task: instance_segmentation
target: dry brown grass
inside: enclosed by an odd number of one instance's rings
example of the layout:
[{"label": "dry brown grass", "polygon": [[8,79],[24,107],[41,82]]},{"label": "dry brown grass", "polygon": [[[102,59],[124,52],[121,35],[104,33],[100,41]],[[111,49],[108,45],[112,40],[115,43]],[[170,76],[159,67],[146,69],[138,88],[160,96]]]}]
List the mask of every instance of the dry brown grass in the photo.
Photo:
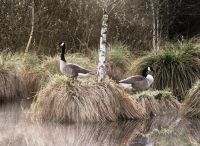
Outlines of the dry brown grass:
[{"label": "dry brown grass", "polygon": [[148,113],[152,112],[156,115],[160,115],[159,116],[167,114],[178,114],[180,110],[181,106],[181,105],[176,98],[176,97],[173,96],[171,92],[165,91],[157,91],[159,90],[153,91],[148,90],[137,94],[136,97],[138,102],[142,105],[143,109],[145,109],[146,113]]},{"label": "dry brown grass", "polygon": [[[40,85],[39,80],[40,82],[40,75],[38,71],[39,70],[39,66],[41,63],[41,57],[40,57],[35,53],[34,52],[26,54],[26,56],[25,57],[23,53],[18,53],[12,54],[11,52],[7,51],[0,53],[0,58],[2,66],[5,68],[16,77],[19,81],[15,81],[18,82],[20,82],[20,84],[22,83],[24,87],[20,94],[26,93],[26,98],[28,97],[32,97],[36,92],[39,89]],[[18,86],[15,86],[16,89],[14,90],[18,90]],[[14,83],[12,84],[18,84],[16,83],[12,82]],[[9,88],[14,88],[15,87],[11,87]],[[7,89],[10,90],[12,89]],[[8,88],[10,87],[6,87]]]},{"label": "dry brown grass", "polygon": [[41,80],[42,76],[41,74],[33,69],[33,70],[27,68],[22,65],[23,66],[18,67],[16,70],[16,75],[21,81],[25,85],[24,92],[27,92],[27,98],[33,98],[33,97],[40,88],[41,87],[41,83],[39,83],[43,80]]},{"label": "dry brown grass", "polygon": [[[5,52],[0,53],[0,64],[1,66],[5,66],[11,72],[15,72],[15,76],[25,85],[25,87],[23,91],[24,92],[28,93],[27,97],[32,98],[41,87],[43,85],[47,82],[52,75],[56,74],[60,74],[59,67],[59,57],[60,56],[56,55],[53,57],[44,56],[40,56],[33,52],[27,53],[25,57],[23,53],[17,53],[13,54],[9,51],[5,51]],[[95,69],[95,65],[89,58],[85,57],[83,57],[79,54],[67,54],[66,57],[69,62],[80,64],[82,66],[91,69],[89,70]]]},{"label": "dry brown grass", "polygon": [[40,69],[43,73],[47,75],[47,74],[51,75],[49,74],[56,74],[60,73],[59,68],[59,56],[49,57],[51,56],[45,56],[45,57],[42,61],[41,66],[40,64]]},{"label": "dry brown grass", "polygon": [[2,67],[0,67],[0,101],[4,101],[2,102],[8,101],[12,101],[23,98],[27,96],[27,91],[26,93],[25,87],[22,81],[16,76],[15,72],[10,72],[6,69]]},{"label": "dry brown grass", "polygon": [[40,66],[42,59],[35,53],[28,53],[25,57],[22,53],[20,54],[16,54],[12,56],[11,55],[11,60],[8,65],[9,67],[9,64],[13,64],[13,67],[16,72],[16,76],[24,83],[25,87],[24,92],[27,92],[27,98],[32,98],[40,88],[40,82],[42,77],[42,73],[40,71]]},{"label": "dry brown grass", "polygon": [[81,82],[73,82],[69,79],[64,76],[56,75],[51,78],[51,79],[47,85],[42,89],[38,93],[36,101],[32,104],[33,114],[37,119],[48,121],[63,122],[89,122],[112,121],[116,121],[120,118],[127,119],[144,119],[148,116],[144,113],[140,105],[128,95],[124,91],[117,87],[117,85],[112,82],[107,81],[103,83],[99,84],[94,82],[93,84],[85,82],[79,83]]},{"label": "dry brown grass", "polygon": [[117,66],[112,65],[114,64],[109,64],[109,62],[106,66],[106,73],[112,80],[117,81],[118,81],[124,78],[125,76],[125,71],[119,67]]},{"label": "dry brown grass", "polygon": [[198,145],[200,142],[200,120],[198,119],[194,119],[196,120],[189,120],[190,124],[186,125],[189,126],[187,128],[187,132],[189,136],[191,142],[194,144]]},{"label": "dry brown grass", "polygon": [[198,81],[190,90],[188,94],[186,96],[186,100],[184,106],[184,114],[186,117],[193,118],[199,118],[200,116],[200,81]]}]

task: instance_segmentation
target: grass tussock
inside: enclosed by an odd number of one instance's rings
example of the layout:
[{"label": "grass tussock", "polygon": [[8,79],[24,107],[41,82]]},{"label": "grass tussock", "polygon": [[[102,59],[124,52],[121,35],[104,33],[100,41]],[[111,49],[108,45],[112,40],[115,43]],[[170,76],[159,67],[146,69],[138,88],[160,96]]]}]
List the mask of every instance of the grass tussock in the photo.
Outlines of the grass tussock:
[{"label": "grass tussock", "polygon": [[189,92],[186,96],[186,100],[184,106],[184,114],[186,117],[193,118],[199,118],[200,116],[200,81],[196,81],[198,82],[191,88]]},{"label": "grass tussock", "polygon": [[107,58],[108,62],[114,66],[116,66],[124,70],[126,70],[130,62],[129,60],[131,56],[131,54],[129,50],[129,47],[119,42],[116,42],[114,43],[110,45],[109,45],[107,53]]},{"label": "grass tussock", "polygon": [[12,57],[12,62],[16,71],[16,75],[24,84],[26,88],[27,89],[25,89],[28,94],[29,99],[30,98],[34,96],[36,92],[40,89],[40,83],[42,75],[39,71],[40,69],[40,65],[42,61],[42,59],[40,56],[33,52],[34,53],[29,53],[24,56],[24,54],[17,54]]},{"label": "grass tussock", "polygon": [[[33,97],[36,93],[41,87],[43,85],[47,82],[49,78],[55,74],[60,74],[59,67],[59,61],[60,59],[58,55],[53,56],[55,57],[41,56],[33,52],[27,53],[25,57],[23,53],[18,53],[12,54],[9,50],[5,51],[0,54],[0,64],[8,69],[12,72],[15,72],[16,75],[19,79],[25,86],[26,87],[24,92],[28,92],[28,97]],[[80,54],[67,54],[66,56],[66,60],[71,63],[76,63],[82,66],[91,70],[96,69],[95,65],[89,58],[81,56]]]},{"label": "grass tussock", "polygon": [[13,53],[8,50],[6,50],[0,53],[0,63],[7,67],[7,68],[11,70],[14,69],[15,69],[22,66],[28,69],[34,70],[37,66],[38,67],[41,62],[42,58],[34,52],[27,53],[25,57],[24,54],[25,53]]},{"label": "grass tussock", "polygon": [[6,102],[7,101],[13,101],[19,99],[25,98],[27,95],[27,91],[26,93],[25,87],[22,81],[12,72],[12,73],[5,69],[1,67],[0,68],[0,101]]},{"label": "grass tussock", "polygon": [[109,76],[114,80],[120,81],[118,80],[122,79],[130,64],[130,60],[131,54],[129,50],[128,46],[125,45],[119,42],[112,44],[108,47],[107,58],[108,62],[107,67],[107,71],[106,71],[108,76]]},{"label": "grass tussock", "polygon": [[141,107],[136,101],[127,96],[124,96],[125,92],[119,88],[113,83],[108,81],[104,83],[99,84],[95,83],[92,85],[88,85],[84,83],[77,82],[73,82],[69,79],[64,76],[56,75],[50,79],[49,83],[38,92],[36,101],[32,105],[33,114],[36,119],[48,121],[61,122],[89,122],[112,121],[116,121],[120,118],[133,119],[138,119],[147,118]]},{"label": "grass tussock", "polygon": [[45,56],[43,60],[42,61],[41,65],[40,66],[40,71],[47,75],[47,74],[51,75],[49,74],[58,74],[60,72],[59,69],[59,56],[55,56],[53,57],[49,56]]},{"label": "grass tussock", "polygon": [[40,56],[34,52],[27,53],[25,57],[24,54],[25,53],[14,53],[7,51],[5,51],[0,54],[0,56],[1,64],[11,72],[14,72],[16,77],[23,83],[25,87],[23,88],[25,89],[22,91],[27,93],[27,97],[33,97],[37,91],[38,91],[41,86],[41,81],[44,81],[43,77],[45,76],[43,71],[41,71],[41,64],[44,59],[42,56]]},{"label": "grass tussock", "polygon": [[[10,73],[7,73],[11,75],[4,77],[6,78],[10,78],[10,80],[11,82],[15,81],[13,78],[16,78],[16,81],[18,83],[12,83],[14,85],[9,87],[10,86],[7,86],[7,90],[14,90],[22,92],[22,93],[15,94],[18,96],[18,94],[26,94],[27,97],[29,97],[33,96],[35,92],[39,89],[39,82],[38,73],[37,71],[41,62],[41,58],[35,53],[33,52],[26,54],[26,56],[25,57],[23,53],[13,53],[8,50],[6,50],[0,53],[0,63],[2,67],[7,69],[5,70],[9,70]],[[19,87],[15,84],[19,83],[17,84],[23,84],[23,90],[20,89],[22,85],[19,85]],[[15,95],[13,95],[13,99],[15,96]]]},{"label": "grass tussock", "polygon": [[199,78],[200,78],[200,48],[195,47],[190,44],[185,44],[184,46],[168,45],[165,49],[160,51],[156,53],[154,52],[148,55],[137,60],[132,66],[130,72],[132,74],[141,73],[141,71],[145,68],[149,66],[151,66],[154,68],[155,72],[154,77],[155,75],[155,81],[153,85],[154,88],[159,90],[170,89],[174,92],[173,93],[181,99],[191,87],[194,82]]},{"label": "grass tussock", "polygon": [[167,91],[157,91],[159,90],[152,91],[149,90],[136,94],[137,101],[141,104],[144,109],[145,109],[146,113],[149,113],[150,116],[150,112],[153,112],[154,115],[158,115],[173,114],[178,114],[180,107],[181,106],[177,99],[173,96],[171,92]]}]

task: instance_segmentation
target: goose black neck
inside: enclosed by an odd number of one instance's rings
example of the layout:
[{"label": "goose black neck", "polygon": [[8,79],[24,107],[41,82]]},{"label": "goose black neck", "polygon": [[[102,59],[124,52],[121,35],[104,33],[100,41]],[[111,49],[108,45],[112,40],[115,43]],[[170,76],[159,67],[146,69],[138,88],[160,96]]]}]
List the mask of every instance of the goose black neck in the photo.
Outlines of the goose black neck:
[{"label": "goose black neck", "polygon": [[142,76],[147,77],[147,70],[145,69],[144,71],[143,69]]},{"label": "goose black neck", "polygon": [[65,54],[65,46],[63,46],[62,49],[61,56],[61,60],[65,62],[66,62],[64,54]]}]

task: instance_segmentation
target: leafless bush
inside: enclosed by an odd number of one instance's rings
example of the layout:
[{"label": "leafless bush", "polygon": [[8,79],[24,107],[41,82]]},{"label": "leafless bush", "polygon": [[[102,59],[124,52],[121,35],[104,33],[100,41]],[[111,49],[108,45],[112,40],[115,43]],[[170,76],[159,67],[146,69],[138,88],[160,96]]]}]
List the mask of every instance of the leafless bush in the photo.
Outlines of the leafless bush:
[{"label": "leafless bush", "polygon": [[[100,31],[103,8],[106,8],[109,14],[109,30],[108,39],[110,43],[116,40],[124,42],[135,48],[149,48],[151,37],[149,18],[145,16],[145,3],[138,0],[119,1],[111,0],[106,1],[96,0],[79,0],[75,1],[71,0],[61,0],[50,1],[46,0],[42,1],[35,0],[34,11],[35,15],[33,36],[30,48],[34,50],[47,53],[55,52],[55,48],[58,41],[63,40],[67,42],[67,48],[73,48],[73,51],[89,50],[87,48],[97,47],[99,43]],[[29,38],[31,29],[32,5],[32,0],[18,1],[4,0],[0,2],[0,7],[3,13],[0,16],[0,25],[1,29],[0,38],[0,49],[10,48],[14,51],[21,49],[24,51]]]}]

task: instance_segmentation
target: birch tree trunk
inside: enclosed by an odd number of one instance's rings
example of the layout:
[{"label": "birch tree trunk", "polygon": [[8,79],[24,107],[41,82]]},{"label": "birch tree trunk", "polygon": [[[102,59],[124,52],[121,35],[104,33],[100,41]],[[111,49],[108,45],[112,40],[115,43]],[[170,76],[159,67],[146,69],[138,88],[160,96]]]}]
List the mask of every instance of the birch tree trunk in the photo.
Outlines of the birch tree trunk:
[{"label": "birch tree trunk", "polygon": [[152,19],[153,17],[152,26],[153,31],[152,36],[153,34],[152,41],[153,49],[154,51],[158,51],[160,48],[161,31],[160,22],[159,12],[160,6],[159,1],[151,0],[150,0],[152,11]]},{"label": "birch tree trunk", "polygon": [[161,36],[160,25],[159,12],[159,5],[156,10],[156,50],[158,51],[160,48],[160,40]]},{"label": "birch tree trunk", "polygon": [[106,68],[105,64],[106,62],[106,52],[107,36],[108,20],[108,15],[106,11],[104,11],[102,22],[101,32],[100,43],[99,59],[98,69],[97,74],[98,78],[98,82],[100,82],[104,79]]},{"label": "birch tree trunk", "polygon": [[25,51],[25,56],[27,54],[30,47],[30,45],[32,40],[34,28],[35,15],[34,12],[35,14],[34,9],[35,3],[34,5],[34,0],[32,0],[32,13],[31,26],[31,30],[29,38]]},{"label": "birch tree trunk", "polygon": [[152,23],[153,30],[151,31],[153,31],[152,34],[153,32],[152,36],[153,34],[152,39],[153,50],[156,50],[156,33],[157,35],[156,31],[157,27],[156,29],[156,20],[155,7],[153,0],[150,0],[152,11],[153,22]]}]

